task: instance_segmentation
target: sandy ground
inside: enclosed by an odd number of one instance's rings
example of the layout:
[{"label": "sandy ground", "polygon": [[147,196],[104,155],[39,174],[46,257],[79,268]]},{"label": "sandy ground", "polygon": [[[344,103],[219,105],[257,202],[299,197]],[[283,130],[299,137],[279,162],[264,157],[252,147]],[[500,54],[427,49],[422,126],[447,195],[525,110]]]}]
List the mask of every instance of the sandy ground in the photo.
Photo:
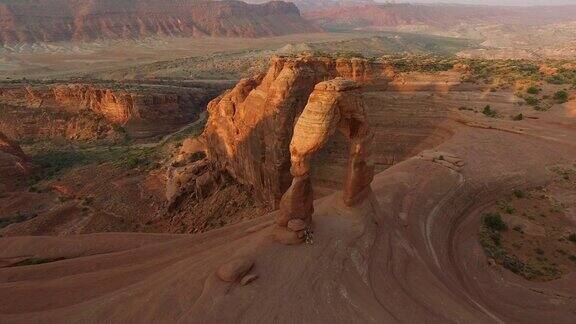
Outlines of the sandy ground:
[{"label": "sandy ground", "polygon": [[[106,234],[60,237],[26,237],[0,238],[0,260],[7,265],[32,256],[39,258],[66,258],[60,261],[30,266],[0,268],[0,323],[73,323],[180,322],[203,323],[348,323],[355,322],[394,323],[448,322],[461,323],[572,323],[576,314],[576,272],[549,283],[528,281],[496,265],[490,265],[477,238],[482,213],[490,208],[498,198],[514,189],[544,185],[551,180],[550,166],[576,162],[576,122],[568,105],[558,106],[534,119],[517,122],[506,119],[492,119],[470,112],[453,110],[450,117],[453,134],[433,150],[427,155],[452,156],[465,162],[463,168],[441,161],[414,157],[393,166],[377,175],[372,185],[373,193],[367,201],[353,208],[343,207],[339,191],[315,202],[314,243],[290,247],[277,244],[270,237],[273,214],[199,235]],[[252,271],[260,277],[248,286],[218,281],[213,272],[222,264],[238,256],[251,258],[256,262]]]}]

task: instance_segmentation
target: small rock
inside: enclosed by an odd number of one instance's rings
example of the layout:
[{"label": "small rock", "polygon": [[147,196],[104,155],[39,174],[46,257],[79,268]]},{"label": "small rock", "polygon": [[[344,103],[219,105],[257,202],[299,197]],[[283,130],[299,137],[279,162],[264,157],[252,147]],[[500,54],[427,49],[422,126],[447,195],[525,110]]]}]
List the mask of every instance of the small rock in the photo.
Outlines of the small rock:
[{"label": "small rock", "polygon": [[217,270],[216,275],[222,280],[226,282],[233,282],[239,280],[243,276],[250,271],[254,264],[254,261],[247,258],[237,258],[223,265]]},{"label": "small rock", "polygon": [[297,233],[289,230],[286,228],[279,226],[277,226],[274,230],[273,235],[274,239],[278,242],[285,245],[295,245],[303,243],[303,242],[302,238],[299,238]]},{"label": "small rock", "polygon": [[307,228],[307,226],[306,222],[301,219],[293,219],[289,221],[287,225],[287,228],[294,232],[302,231],[303,230]]},{"label": "small rock", "polygon": [[245,286],[256,280],[258,277],[258,275],[252,274],[248,274],[241,279],[240,284],[241,286]]}]

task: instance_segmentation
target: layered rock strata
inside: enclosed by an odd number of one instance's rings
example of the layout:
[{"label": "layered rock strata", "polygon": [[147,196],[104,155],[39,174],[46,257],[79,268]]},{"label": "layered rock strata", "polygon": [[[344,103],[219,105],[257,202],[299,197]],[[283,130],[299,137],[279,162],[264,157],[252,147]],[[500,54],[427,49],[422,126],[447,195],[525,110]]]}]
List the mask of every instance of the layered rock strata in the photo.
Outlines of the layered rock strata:
[{"label": "layered rock strata", "polygon": [[[343,191],[343,200],[346,205],[351,206],[357,203],[365,197],[374,175],[374,165],[369,161],[370,145],[372,138],[367,122],[362,102],[359,86],[356,82],[340,78],[335,79],[317,84],[295,126],[290,146],[292,184],[281,199],[279,215],[277,219],[277,225],[282,228],[276,231],[277,240],[287,244],[297,243],[304,238],[306,229],[310,226],[314,210],[313,203],[314,199],[311,181],[311,166],[310,161],[313,155],[323,147],[337,129],[350,140],[350,152],[348,170]],[[281,233],[283,228],[294,234]]]},{"label": "layered rock strata", "polygon": [[248,4],[238,1],[178,0],[144,0],[140,1],[122,0],[2,0],[0,4],[0,44],[72,41],[89,41],[111,39],[138,39],[147,37],[162,36],[196,37],[207,36],[242,37],[255,37],[274,36],[295,33],[317,32],[321,30],[301,17],[298,8],[292,3],[277,1],[259,5]]},{"label": "layered rock strata", "polygon": [[[234,88],[211,102],[208,107],[209,117],[202,139],[205,142],[209,159],[215,162],[239,182],[253,188],[256,199],[277,208],[282,196],[292,183],[290,149],[295,120],[304,109],[315,86],[322,81],[340,77],[364,83],[374,82],[384,78],[384,67],[361,59],[335,59],[310,57],[290,58],[274,57],[267,73],[240,81]],[[347,86],[345,81],[320,85],[322,86]],[[307,190],[306,185],[300,190]],[[315,96],[322,96],[320,92]]]},{"label": "layered rock strata", "polygon": [[62,136],[71,139],[97,139],[110,137],[113,132],[121,127],[130,137],[141,138],[165,134],[178,129],[196,118],[205,104],[217,94],[218,89],[175,87],[121,87],[116,85],[68,84],[52,84],[48,85],[17,85],[0,87],[0,103],[19,109],[6,109],[7,113],[0,116],[0,122],[11,123],[11,119],[31,119],[30,122],[14,125],[13,133],[23,138]]}]

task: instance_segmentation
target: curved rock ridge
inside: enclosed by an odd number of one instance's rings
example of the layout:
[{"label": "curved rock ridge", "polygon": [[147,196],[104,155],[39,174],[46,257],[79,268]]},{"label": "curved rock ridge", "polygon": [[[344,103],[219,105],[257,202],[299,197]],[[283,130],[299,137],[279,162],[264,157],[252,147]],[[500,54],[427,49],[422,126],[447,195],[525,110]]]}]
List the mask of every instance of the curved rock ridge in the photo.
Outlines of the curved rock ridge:
[{"label": "curved rock ridge", "polygon": [[[281,199],[277,224],[281,227],[278,232],[284,228],[293,233],[293,239],[289,243],[296,242],[304,237],[303,231],[310,226],[314,209],[313,205],[314,200],[310,175],[311,171],[311,165],[310,161],[313,155],[324,146],[337,129],[350,140],[350,151],[348,167],[343,194],[344,203],[348,206],[353,206],[367,196],[374,174],[374,166],[369,160],[371,136],[362,101],[360,87],[356,82],[340,78],[335,79],[317,84],[294,128],[294,134],[290,144],[292,184]],[[294,221],[299,221],[307,225],[294,228]],[[283,241],[287,234],[282,234],[279,240]]]},{"label": "curved rock ridge", "polygon": [[66,41],[88,41],[106,39],[135,39],[154,36],[191,36],[258,37],[321,31],[317,28],[301,17],[298,9],[294,4],[278,1],[259,5],[249,4],[239,1],[174,0],[0,0],[0,44]]},{"label": "curved rock ridge", "polygon": [[[384,69],[380,64],[372,63],[362,59],[332,59],[305,56],[297,58],[272,58],[268,73],[240,81],[234,88],[211,102],[208,107],[209,118],[202,138],[206,145],[208,157],[230,173],[239,182],[255,189],[255,198],[277,208],[281,197],[291,184],[290,167],[290,143],[296,118],[304,109],[315,86],[322,81],[340,77],[356,81],[362,84],[376,82],[385,78]],[[347,87],[349,80],[336,83],[325,83],[317,87],[329,86]]]},{"label": "curved rock ridge", "polygon": [[7,137],[7,136],[0,132],[0,193],[14,189],[25,176],[31,172],[31,165],[29,159],[18,145]]},{"label": "curved rock ridge", "polygon": [[129,136],[139,138],[159,135],[175,130],[196,118],[199,114],[200,108],[211,98],[216,95],[203,89],[191,88],[171,88],[167,87],[155,88],[150,91],[113,86],[86,84],[54,84],[45,86],[17,86],[0,88],[0,103],[18,107],[39,108],[64,114],[70,117],[84,115],[88,112],[106,122],[94,120],[95,128],[93,132],[86,133],[81,128],[91,128],[89,124],[71,121],[62,127],[56,127],[65,129],[53,131],[71,139],[86,139],[99,138],[114,130],[114,125],[123,127]]}]

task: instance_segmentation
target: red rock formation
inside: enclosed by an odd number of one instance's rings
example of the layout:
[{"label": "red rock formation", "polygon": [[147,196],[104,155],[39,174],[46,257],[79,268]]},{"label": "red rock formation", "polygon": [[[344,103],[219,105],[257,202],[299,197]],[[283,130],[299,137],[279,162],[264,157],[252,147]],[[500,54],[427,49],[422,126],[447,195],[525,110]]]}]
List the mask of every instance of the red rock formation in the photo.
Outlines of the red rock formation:
[{"label": "red rock formation", "polygon": [[314,210],[313,203],[314,199],[310,177],[311,169],[310,161],[313,155],[321,149],[338,128],[351,142],[350,154],[347,177],[343,191],[343,197],[345,204],[351,206],[361,201],[369,191],[374,173],[374,167],[368,160],[370,152],[371,137],[363,106],[358,84],[348,80],[339,78],[317,84],[304,110],[298,119],[294,128],[294,134],[290,145],[291,161],[291,173],[294,178],[291,186],[282,198],[277,223],[281,228],[276,231],[280,241],[285,243],[289,234],[278,235],[283,230],[293,233],[293,239],[287,243],[298,242],[297,239],[303,239],[305,230],[311,223],[311,218]]},{"label": "red rock formation", "polygon": [[211,91],[198,88],[154,88],[147,92],[136,88],[122,88],[104,85],[76,84],[54,84],[46,86],[20,86],[0,88],[0,103],[23,107],[40,108],[62,113],[68,116],[68,120],[72,117],[81,115],[87,112],[104,119],[106,123],[94,121],[97,125],[93,132],[79,136],[86,128],[90,128],[89,123],[79,123],[71,121],[59,127],[61,135],[69,138],[82,139],[99,138],[114,130],[113,125],[122,126],[130,136],[139,138],[158,135],[173,131],[188,123],[198,116],[200,109],[211,95]]},{"label": "red rock formation", "polygon": [[21,183],[21,181],[31,172],[31,167],[28,158],[17,144],[9,139],[2,133],[0,133],[0,193],[12,190]]},{"label": "red rock formation", "polygon": [[290,155],[289,146],[293,131],[293,126],[297,116],[302,112],[315,85],[324,80],[340,76],[362,82],[374,81],[383,77],[384,70],[382,66],[359,59],[343,60],[334,60],[326,58],[301,57],[295,59],[273,58],[267,74],[243,80],[233,89],[225,93],[210,103],[208,108],[210,116],[202,136],[206,144],[208,157],[226,170],[240,183],[254,188],[257,199],[264,201],[273,206],[277,206],[282,195],[288,188],[292,180],[290,174]]},{"label": "red rock formation", "polygon": [[73,41],[86,41],[117,38],[128,39],[156,36],[194,36],[256,37],[282,35],[293,33],[301,33],[319,30],[301,17],[298,9],[294,4],[277,1],[259,5],[251,5],[238,1],[178,0],[145,0],[141,1],[119,0],[1,0],[0,5],[0,44],[26,42]]}]

